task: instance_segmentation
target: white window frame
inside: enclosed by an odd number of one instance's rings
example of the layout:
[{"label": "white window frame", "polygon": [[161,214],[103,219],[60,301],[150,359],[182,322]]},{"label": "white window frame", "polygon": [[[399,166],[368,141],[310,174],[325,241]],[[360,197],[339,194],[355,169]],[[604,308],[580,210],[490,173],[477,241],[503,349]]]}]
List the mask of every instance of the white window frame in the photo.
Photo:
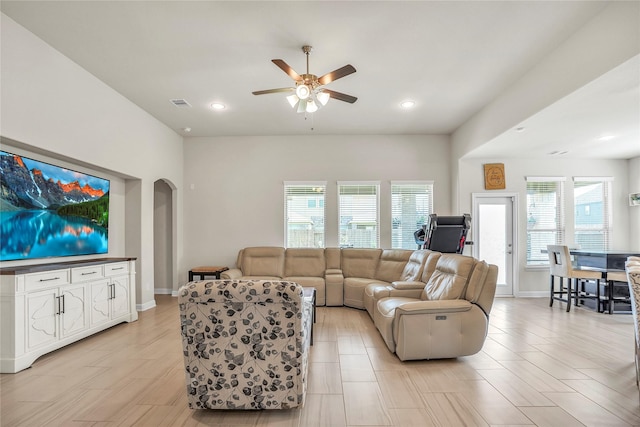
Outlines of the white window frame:
[{"label": "white window frame", "polygon": [[531,242],[529,224],[532,206],[529,206],[528,188],[528,184],[532,182],[542,183],[547,182],[555,182],[559,184],[560,192],[556,194],[556,228],[542,228],[534,230],[535,234],[552,232],[556,234],[553,244],[564,244],[565,240],[566,227],[565,214],[565,188],[566,177],[544,177],[528,176],[524,178],[527,182],[526,199],[526,219],[527,223],[526,232],[526,268],[548,268],[548,258],[540,256],[541,259],[535,261],[528,255],[535,250],[546,250],[546,247],[531,249]]},{"label": "white window frame", "polygon": [[[420,228],[420,225],[416,223],[420,216],[424,216],[424,223],[428,224],[429,215],[433,212],[434,181],[390,181],[391,195],[390,217],[391,221],[390,225],[391,235],[391,249],[416,249],[417,245],[413,236],[414,232]],[[420,193],[412,192],[394,191],[400,188],[409,189],[423,187],[428,198],[427,205],[423,211],[419,211],[416,205],[415,219],[412,224],[404,224],[401,220],[397,229],[395,226],[395,222],[398,216],[411,218],[411,213],[403,212],[401,206],[399,210],[394,200],[398,196],[403,195],[414,196]]]},{"label": "white window frame", "polygon": [[[283,186],[284,200],[284,238],[285,247],[306,247],[317,248],[326,246],[326,181],[285,181]],[[300,195],[302,200],[306,200],[308,205],[309,198],[316,194],[322,200],[323,206],[314,208],[303,207],[299,209],[308,215],[312,209],[317,213],[322,213],[323,229],[321,236],[317,233],[313,233],[313,237],[309,236],[303,239],[309,241],[310,238],[313,242],[313,245],[309,244],[305,245],[296,245],[291,242],[290,230],[291,218],[289,218],[290,211],[289,198],[291,194],[289,190],[294,188],[305,189],[317,189],[317,191],[301,192]],[[310,230],[314,230],[312,221],[309,225],[313,228]]]},{"label": "white window frame", "polygon": [[[378,248],[380,247],[380,181],[337,181],[338,217],[338,242],[341,247],[360,247],[369,248],[373,247]],[[375,211],[375,246],[358,246],[353,244],[353,242],[341,241],[342,231],[341,217],[342,219],[343,200],[341,192],[341,188],[348,186],[360,186],[375,187],[376,194]]]}]

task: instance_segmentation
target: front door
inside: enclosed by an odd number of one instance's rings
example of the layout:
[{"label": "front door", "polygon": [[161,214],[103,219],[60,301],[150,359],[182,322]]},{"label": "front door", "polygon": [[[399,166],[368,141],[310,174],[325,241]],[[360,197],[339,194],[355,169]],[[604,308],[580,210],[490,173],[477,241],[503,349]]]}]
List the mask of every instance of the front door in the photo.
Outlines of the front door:
[{"label": "front door", "polygon": [[516,253],[517,247],[514,240],[517,235],[514,222],[517,194],[499,195],[481,193],[473,195],[473,211],[472,215],[474,240],[473,253],[476,258],[498,266],[498,275],[496,296],[514,296],[514,273],[516,269],[514,263],[518,258]]}]

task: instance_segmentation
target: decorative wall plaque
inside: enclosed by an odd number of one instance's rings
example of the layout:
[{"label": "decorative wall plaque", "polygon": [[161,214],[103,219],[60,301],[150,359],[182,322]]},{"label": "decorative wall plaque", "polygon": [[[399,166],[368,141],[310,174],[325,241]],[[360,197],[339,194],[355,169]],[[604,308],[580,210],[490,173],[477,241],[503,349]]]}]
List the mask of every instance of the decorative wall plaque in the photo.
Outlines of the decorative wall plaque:
[{"label": "decorative wall plaque", "polygon": [[490,190],[505,189],[506,187],[504,169],[504,163],[493,163],[491,164],[484,164],[485,189]]}]

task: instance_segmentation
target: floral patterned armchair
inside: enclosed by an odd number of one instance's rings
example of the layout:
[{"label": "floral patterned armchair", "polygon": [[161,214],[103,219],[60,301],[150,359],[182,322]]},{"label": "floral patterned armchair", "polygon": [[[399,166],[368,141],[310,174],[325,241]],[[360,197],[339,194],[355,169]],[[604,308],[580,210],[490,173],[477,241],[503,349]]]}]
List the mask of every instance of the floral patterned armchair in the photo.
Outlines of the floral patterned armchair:
[{"label": "floral patterned armchair", "polygon": [[308,358],[313,314],[312,300],[304,299],[302,285],[287,281],[255,280],[216,280],[190,282],[179,289],[180,318],[189,407],[195,409],[286,409],[304,405],[306,391]]},{"label": "floral patterned armchair", "polygon": [[634,321],[635,341],[635,355],[636,377],[636,383],[640,388],[640,257],[632,257],[627,258],[626,265],[626,271],[628,279],[628,284],[630,292],[630,296],[632,307],[632,312]]}]

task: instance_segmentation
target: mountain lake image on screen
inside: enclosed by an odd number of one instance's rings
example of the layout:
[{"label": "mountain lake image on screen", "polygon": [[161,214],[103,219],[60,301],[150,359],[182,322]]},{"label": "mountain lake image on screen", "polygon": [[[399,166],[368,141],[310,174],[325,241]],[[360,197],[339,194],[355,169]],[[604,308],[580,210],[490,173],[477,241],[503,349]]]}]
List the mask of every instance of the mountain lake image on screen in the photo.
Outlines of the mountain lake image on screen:
[{"label": "mountain lake image on screen", "polygon": [[0,150],[0,261],[32,259],[97,254],[108,253],[109,192],[110,180],[93,176]]}]

